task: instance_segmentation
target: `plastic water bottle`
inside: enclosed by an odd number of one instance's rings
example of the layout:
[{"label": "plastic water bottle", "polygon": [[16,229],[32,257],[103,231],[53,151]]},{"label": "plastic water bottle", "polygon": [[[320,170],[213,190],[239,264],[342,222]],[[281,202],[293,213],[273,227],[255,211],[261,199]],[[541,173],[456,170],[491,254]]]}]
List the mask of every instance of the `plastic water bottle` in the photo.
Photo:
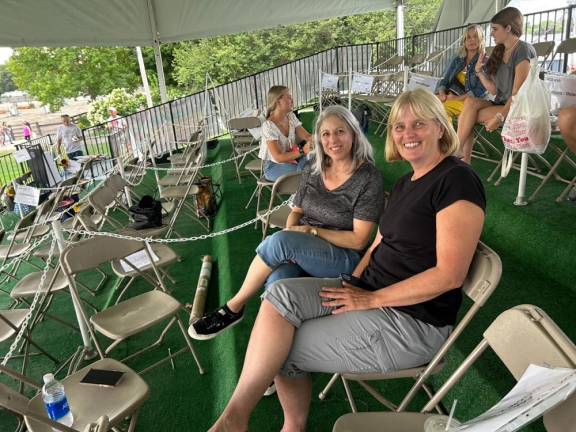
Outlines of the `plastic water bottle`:
[{"label": "plastic water bottle", "polygon": [[56,380],[53,374],[47,374],[43,376],[44,385],[42,389],[42,395],[45,406],[45,408],[50,419],[70,427],[73,423],[73,416],[70,410],[66,396],[63,384]]}]

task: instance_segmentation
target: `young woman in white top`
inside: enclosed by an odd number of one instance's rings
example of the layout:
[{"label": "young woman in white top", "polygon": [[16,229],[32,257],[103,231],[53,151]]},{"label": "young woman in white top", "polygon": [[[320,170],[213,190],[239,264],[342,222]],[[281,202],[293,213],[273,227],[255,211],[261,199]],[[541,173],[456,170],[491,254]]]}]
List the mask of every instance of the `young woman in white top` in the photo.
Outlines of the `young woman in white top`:
[{"label": "young woman in white top", "polygon": [[[266,120],[262,126],[262,139],[259,153],[259,157],[264,160],[264,176],[267,180],[274,181],[281,176],[288,173],[301,171],[306,161],[306,156],[310,150],[311,135],[303,128],[301,123],[293,113],[293,100],[288,88],[284,86],[273,86],[268,90]],[[307,142],[300,148],[296,145],[303,140]]]}]

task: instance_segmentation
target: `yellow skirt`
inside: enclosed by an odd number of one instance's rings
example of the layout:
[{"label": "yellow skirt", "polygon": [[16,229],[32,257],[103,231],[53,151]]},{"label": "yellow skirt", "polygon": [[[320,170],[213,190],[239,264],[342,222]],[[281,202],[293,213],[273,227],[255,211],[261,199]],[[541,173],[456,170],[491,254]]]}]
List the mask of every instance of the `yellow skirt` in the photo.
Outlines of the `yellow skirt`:
[{"label": "yellow skirt", "polygon": [[443,104],[445,109],[447,113],[451,118],[459,116],[463,109],[464,103],[464,101],[458,100],[446,100]]}]

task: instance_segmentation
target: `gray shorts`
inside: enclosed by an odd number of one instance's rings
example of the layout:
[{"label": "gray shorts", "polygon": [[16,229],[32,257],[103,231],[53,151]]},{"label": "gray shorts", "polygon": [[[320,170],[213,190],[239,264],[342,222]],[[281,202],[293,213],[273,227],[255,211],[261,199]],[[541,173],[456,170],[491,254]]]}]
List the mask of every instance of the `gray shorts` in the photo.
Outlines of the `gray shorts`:
[{"label": "gray shorts", "polygon": [[340,373],[348,372],[365,373],[379,373],[419,366],[428,363],[452,331],[452,326],[438,327],[422,322],[405,313],[389,308],[384,308],[333,315],[330,308],[321,306],[320,289],[325,286],[338,287],[342,285],[340,279],[299,278],[280,280],[271,285],[263,295],[263,299],[271,303],[282,316],[297,328],[291,350],[286,361],[280,371],[280,375],[297,378],[311,372]]}]

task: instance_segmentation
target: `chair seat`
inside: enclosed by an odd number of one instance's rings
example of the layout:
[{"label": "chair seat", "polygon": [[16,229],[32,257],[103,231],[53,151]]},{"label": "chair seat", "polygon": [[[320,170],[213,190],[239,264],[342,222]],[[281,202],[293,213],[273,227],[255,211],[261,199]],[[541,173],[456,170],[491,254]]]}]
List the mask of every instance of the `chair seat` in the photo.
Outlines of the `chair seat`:
[{"label": "chair seat", "polygon": [[[281,207],[276,211],[271,213],[269,217],[269,227],[278,227],[283,228],[286,226],[286,222],[292,208],[286,205]],[[264,214],[265,214],[267,210],[258,210],[258,216],[261,220],[265,220]]]},{"label": "chair seat", "polygon": [[[138,408],[149,396],[149,388],[145,381],[131,369],[122,363],[110,358],[105,358],[94,363],[65,378],[62,382],[64,386],[69,405],[74,418],[73,429],[82,430],[88,425],[104,415],[108,416],[111,425],[118,425],[128,416],[135,412]],[[120,371],[125,372],[116,386],[112,387],[79,383],[86,374],[91,368]],[[30,400],[29,410],[46,416],[41,393]],[[25,421],[28,428],[31,432],[52,432],[52,428],[26,417]]]},{"label": "chair seat", "polygon": [[[42,226],[37,226],[33,228],[33,232],[29,235],[32,237],[39,237],[43,236],[48,233],[51,229],[49,225],[44,225]],[[26,230],[18,232],[15,236],[15,240],[17,241],[21,241],[25,240],[25,239],[28,234]],[[9,239],[13,238],[11,234],[8,238]]]},{"label": "chair seat", "polygon": [[184,184],[187,184],[194,179],[195,175],[191,174],[180,177],[180,175],[168,175],[158,180],[158,185],[163,186],[172,186]]},{"label": "chair seat", "polygon": [[168,229],[168,227],[163,220],[163,225],[159,227],[148,228],[137,230],[133,228],[123,228],[116,233],[123,235],[133,237],[147,238],[149,237],[154,238],[159,237],[165,233]]},{"label": "chair seat", "polygon": [[187,185],[183,185],[179,186],[175,186],[163,189],[160,194],[161,199],[180,199],[185,197],[198,194],[199,188],[197,185],[193,185],[190,189],[187,195],[186,195],[186,191],[188,187]]},{"label": "chair seat", "polygon": [[244,169],[248,170],[249,171],[255,171],[259,172],[261,168],[262,163],[261,161],[257,159],[252,159],[254,160],[251,160],[244,165]]},{"label": "chair seat", "polygon": [[11,249],[9,245],[4,245],[0,246],[0,258],[12,258],[17,257],[23,254],[29,250],[31,246],[30,244],[13,244]]},{"label": "chair seat", "polygon": [[[386,379],[409,378],[416,378],[425,370],[428,365],[422,365],[422,366],[413,368],[397,370],[379,374],[375,373],[368,374],[354,373],[346,373],[342,374],[342,377],[347,380],[356,381],[361,381],[382,380]],[[432,369],[432,373],[435,374],[441,371],[446,362],[442,360]]]},{"label": "chair seat", "polygon": [[333,432],[420,432],[424,431],[424,424],[428,418],[437,415],[429,414],[402,412],[398,413],[392,412],[364,412],[362,413],[352,413],[341,416],[336,422],[333,428]]},{"label": "chair seat", "polygon": [[[168,265],[174,262],[178,259],[178,255],[169,247],[163,244],[153,244],[152,247],[153,252],[158,256],[159,260],[155,262],[156,267],[163,267]],[[135,276],[138,274],[135,270],[125,271],[119,259],[112,262],[112,268],[115,273],[119,276],[123,277],[128,276]],[[140,269],[142,271],[151,270],[151,264],[150,264]]]},{"label": "chair seat", "polygon": [[[17,329],[19,329],[30,309],[10,309],[0,311],[0,315],[8,321]],[[17,330],[15,330],[3,320],[0,318],[0,343],[10,338],[15,334]]]},{"label": "chair seat", "polygon": [[92,316],[90,320],[98,332],[113,340],[125,339],[146,329],[153,326],[159,322],[175,315],[181,307],[180,303],[169,295],[158,290],[154,290],[137,296],[124,301]]},{"label": "chair seat", "polygon": [[[24,298],[28,298],[34,296],[37,292],[42,275],[43,272],[34,272],[26,275],[15,285],[10,294],[11,297],[15,299]],[[53,292],[68,288],[68,281],[64,273],[60,271],[56,279],[52,288]],[[43,289],[44,293],[48,288],[49,284],[56,270],[55,269],[51,269],[46,272],[46,278]]]}]

